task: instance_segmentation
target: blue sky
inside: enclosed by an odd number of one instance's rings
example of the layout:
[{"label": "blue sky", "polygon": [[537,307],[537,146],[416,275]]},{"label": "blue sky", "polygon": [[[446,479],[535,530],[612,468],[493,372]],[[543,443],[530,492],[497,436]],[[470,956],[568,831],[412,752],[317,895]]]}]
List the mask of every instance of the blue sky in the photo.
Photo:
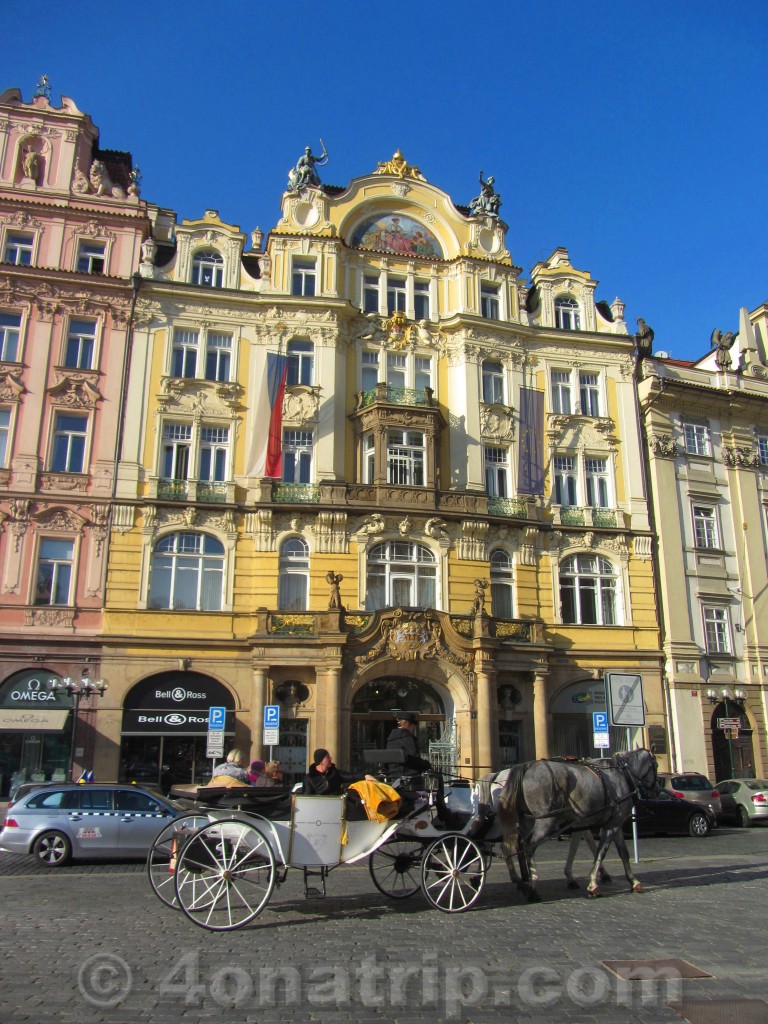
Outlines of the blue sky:
[{"label": "blue sky", "polygon": [[496,178],[510,253],[526,274],[558,245],[569,249],[572,263],[598,280],[597,298],[623,298],[631,328],[640,314],[656,331],[656,346],[681,359],[705,354],[713,327],[737,330],[739,307],[754,308],[768,298],[763,256],[768,184],[765,133],[768,18],[763,4],[718,0],[593,0],[588,4],[548,0],[477,4],[430,0],[269,4],[262,2],[68,2],[4,4],[1,88],[18,87],[28,101],[43,71],[51,80],[54,104],[69,95],[99,126],[101,147],[130,150],[143,173],[142,197],[193,219],[210,207],[245,230],[275,226],[288,170],[308,143],[316,149],[322,136],[331,155],[322,180],[340,186],[389,158],[398,146],[429,180],[464,205],[476,194],[479,169]]}]

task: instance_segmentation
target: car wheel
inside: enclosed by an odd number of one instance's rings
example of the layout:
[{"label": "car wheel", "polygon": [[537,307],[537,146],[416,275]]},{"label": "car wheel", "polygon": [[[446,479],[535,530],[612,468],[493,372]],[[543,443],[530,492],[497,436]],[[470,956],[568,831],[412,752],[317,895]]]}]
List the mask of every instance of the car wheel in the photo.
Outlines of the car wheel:
[{"label": "car wheel", "polygon": [[743,827],[750,827],[752,823],[748,812],[746,808],[740,805],[738,808],[738,818],[739,824]]},{"label": "car wheel", "polygon": [[689,821],[688,829],[690,837],[704,837],[708,835],[711,827],[708,818],[704,814],[699,812],[692,815]]},{"label": "car wheel", "polygon": [[38,863],[48,867],[55,867],[64,865],[71,859],[72,849],[69,839],[63,833],[54,831],[43,834],[34,842],[33,853]]}]

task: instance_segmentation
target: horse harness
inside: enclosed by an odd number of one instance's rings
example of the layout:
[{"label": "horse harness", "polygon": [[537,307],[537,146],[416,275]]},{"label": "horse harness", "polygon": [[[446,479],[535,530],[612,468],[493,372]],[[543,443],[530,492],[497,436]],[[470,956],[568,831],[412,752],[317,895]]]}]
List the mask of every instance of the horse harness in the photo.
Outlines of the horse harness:
[{"label": "horse harness", "polygon": [[[605,775],[605,771],[621,771],[627,781],[629,788],[628,795],[616,799],[617,806],[628,799],[635,803],[638,795],[639,789],[637,782],[625,763],[615,758],[611,759],[614,763],[604,766],[599,766],[584,758],[574,758],[560,757],[547,759],[560,763],[578,765],[586,768],[594,774],[601,782],[606,801],[603,806],[590,813],[589,818],[599,814],[611,807]],[[534,814],[527,808],[528,816],[536,820],[541,820],[557,816],[562,813],[562,808],[539,814]],[[524,776],[528,770],[534,762],[530,762],[525,768]],[[522,785],[521,787],[521,800],[522,798]]]}]

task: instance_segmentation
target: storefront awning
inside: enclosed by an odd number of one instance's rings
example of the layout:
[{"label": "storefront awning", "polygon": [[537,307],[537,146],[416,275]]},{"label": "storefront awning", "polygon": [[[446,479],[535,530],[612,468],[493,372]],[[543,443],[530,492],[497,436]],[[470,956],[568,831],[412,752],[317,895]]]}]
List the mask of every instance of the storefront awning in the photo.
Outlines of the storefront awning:
[{"label": "storefront awning", "polygon": [[69,711],[68,709],[51,710],[47,709],[16,709],[0,708],[0,732],[6,731],[21,732],[29,731],[38,732],[55,732],[63,730]]}]

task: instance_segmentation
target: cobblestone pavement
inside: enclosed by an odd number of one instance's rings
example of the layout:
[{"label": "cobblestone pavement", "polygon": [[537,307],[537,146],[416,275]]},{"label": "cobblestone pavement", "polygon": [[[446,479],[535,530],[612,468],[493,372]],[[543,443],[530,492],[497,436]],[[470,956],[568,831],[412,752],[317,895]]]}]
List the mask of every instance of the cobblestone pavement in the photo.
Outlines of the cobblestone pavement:
[{"label": "cobblestone pavement", "polygon": [[[637,872],[646,887],[645,894],[631,895],[623,880],[607,887],[604,899],[590,901],[566,889],[561,874],[566,844],[549,842],[538,855],[543,903],[528,906],[510,885],[502,862],[494,863],[475,910],[450,916],[431,909],[421,895],[391,902],[375,890],[365,867],[342,868],[330,875],[326,899],[304,899],[301,872],[291,871],[263,914],[241,932],[205,933],[153,896],[141,864],[83,864],[55,870],[39,869],[31,860],[0,853],[0,893],[4,912],[0,940],[0,1018],[5,1024],[91,1022],[118,1024],[322,1022],[519,1022],[541,1024],[694,1024],[765,1024],[768,1020],[768,973],[765,954],[768,862],[768,829],[721,830],[706,839],[643,839]],[[624,982],[602,964],[607,960],[682,958],[712,977]],[[587,862],[581,857],[576,869],[584,877]],[[684,1003],[683,1018],[669,1004]]]}]

